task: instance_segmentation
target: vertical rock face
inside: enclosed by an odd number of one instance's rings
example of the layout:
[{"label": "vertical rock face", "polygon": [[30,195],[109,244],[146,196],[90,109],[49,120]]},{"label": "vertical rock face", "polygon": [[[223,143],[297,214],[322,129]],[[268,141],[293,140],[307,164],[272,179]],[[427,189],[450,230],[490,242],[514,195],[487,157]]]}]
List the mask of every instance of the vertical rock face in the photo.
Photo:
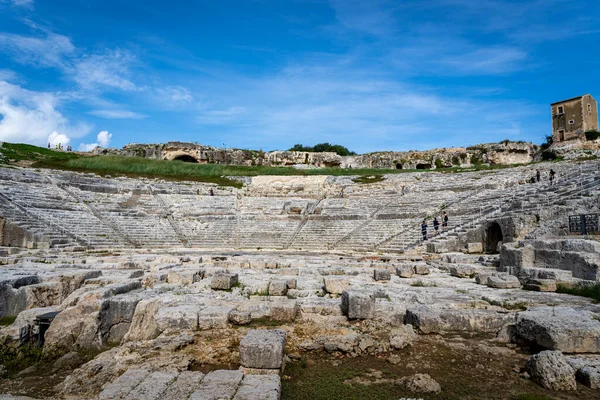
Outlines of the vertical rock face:
[{"label": "vertical rock face", "polygon": [[240,341],[240,362],[243,367],[259,369],[278,369],[282,367],[286,338],[284,330],[250,330],[246,336]]},{"label": "vertical rock face", "polygon": [[341,300],[341,305],[343,313],[350,319],[367,319],[373,317],[375,305],[375,299],[372,294],[355,290],[347,290],[342,293]]},{"label": "vertical rock face", "polygon": [[543,351],[540,353],[532,356],[528,361],[525,368],[530,375],[533,381],[548,389],[555,390],[576,390],[575,372],[561,352],[557,351]]},{"label": "vertical rock face", "polygon": [[519,313],[517,317],[517,335],[543,348],[551,350],[558,350],[568,353],[600,353],[600,322],[592,317],[589,312],[576,310],[569,307],[536,307]]}]

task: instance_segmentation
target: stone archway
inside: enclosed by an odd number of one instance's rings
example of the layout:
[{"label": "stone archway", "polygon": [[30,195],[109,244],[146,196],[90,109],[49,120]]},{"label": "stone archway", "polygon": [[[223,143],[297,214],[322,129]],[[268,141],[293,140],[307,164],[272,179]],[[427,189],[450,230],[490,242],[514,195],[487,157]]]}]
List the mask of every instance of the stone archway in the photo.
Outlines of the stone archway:
[{"label": "stone archway", "polygon": [[172,159],[175,161],[179,161],[191,163],[198,163],[198,160],[192,156],[187,154],[182,154]]},{"label": "stone archway", "polygon": [[494,221],[487,226],[485,232],[485,251],[488,253],[498,253],[498,244],[503,241],[504,237],[500,224]]},{"label": "stone archway", "polygon": [[399,170],[403,169],[403,167],[401,163],[396,163],[395,169],[396,168],[398,170]]},{"label": "stone archway", "polygon": [[424,163],[420,163],[416,165],[416,169],[431,169],[432,165],[430,164]]}]

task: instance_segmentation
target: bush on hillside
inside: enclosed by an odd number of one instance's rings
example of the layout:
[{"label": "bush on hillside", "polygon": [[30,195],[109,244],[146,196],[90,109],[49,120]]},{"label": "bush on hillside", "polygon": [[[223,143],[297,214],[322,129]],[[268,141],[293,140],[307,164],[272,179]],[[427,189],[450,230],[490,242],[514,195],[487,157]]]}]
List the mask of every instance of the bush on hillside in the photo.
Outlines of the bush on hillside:
[{"label": "bush on hillside", "polygon": [[321,143],[312,147],[308,146],[304,146],[301,144],[296,144],[288,151],[313,152],[334,152],[340,156],[344,156],[355,155],[356,153],[351,151],[345,147],[340,145],[325,143]]},{"label": "bush on hillside", "polygon": [[600,136],[600,132],[596,130],[591,130],[584,133],[587,141],[595,140],[599,138]]},{"label": "bush on hillside", "polygon": [[557,158],[557,154],[552,150],[544,150],[543,152],[542,150],[541,156],[542,160],[547,161],[554,160]]},{"label": "bush on hillside", "polygon": [[542,151],[544,151],[548,149],[553,143],[553,137],[550,135],[549,135],[545,137],[545,143],[543,143],[540,147]]}]

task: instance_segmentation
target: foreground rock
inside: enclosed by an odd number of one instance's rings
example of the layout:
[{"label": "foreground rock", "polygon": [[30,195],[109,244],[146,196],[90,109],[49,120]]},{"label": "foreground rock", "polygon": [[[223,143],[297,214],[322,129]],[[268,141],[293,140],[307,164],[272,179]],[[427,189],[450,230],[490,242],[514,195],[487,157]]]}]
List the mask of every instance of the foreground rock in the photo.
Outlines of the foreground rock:
[{"label": "foreground rock", "polygon": [[286,338],[284,330],[276,330],[250,330],[246,336],[240,341],[240,362],[243,367],[257,369],[280,369],[283,365],[283,360]]},{"label": "foreground rock", "polygon": [[548,350],[532,356],[527,362],[525,367],[532,380],[545,388],[553,390],[576,390],[575,372],[561,352]]},{"label": "foreground rock", "polygon": [[566,353],[600,353],[600,322],[587,311],[578,311],[569,307],[537,307],[518,314],[516,328],[519,336],[543,348],[551,350],[559,350]]}]

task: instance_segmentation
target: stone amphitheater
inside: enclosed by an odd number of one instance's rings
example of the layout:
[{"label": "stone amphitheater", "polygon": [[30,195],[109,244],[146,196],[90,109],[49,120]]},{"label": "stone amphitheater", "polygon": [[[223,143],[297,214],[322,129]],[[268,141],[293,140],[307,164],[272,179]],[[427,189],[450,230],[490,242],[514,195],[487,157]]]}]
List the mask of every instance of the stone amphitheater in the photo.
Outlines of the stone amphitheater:
[{"label": "stone amphitheater", "polygon": [[[24,369],[0,364],[0,398],[5,399],[318,399],[351,398],[503,399],[524,398],[596,399],[600,397],[600,306],[588,298],[557,292],[557,287],[584,288],[600,281],[600,244],[597,236],[569,233],[569,215],[599,214],[600,166],[599,160],[536,164],[504,169],[456,173],[428,172],[387,175],[376,183],[357,183],[350,177],[314,176],[262,176],[242,179],[242,189],[192,182],[171,182],[14,167],[0,169],[0,318],[10,323],[0,327],[0,356],[21,345],[39,349],[41,361]],[[434,230],[430,220],[444,211],[449,215],[448,226]],[[424,218],[429,220],[428,238],[424,242],[420,225]],[[537,168],[542,171],[542,182],[529,183]],[[552,186],[546,178],[551,167],[558,173]]]}]

